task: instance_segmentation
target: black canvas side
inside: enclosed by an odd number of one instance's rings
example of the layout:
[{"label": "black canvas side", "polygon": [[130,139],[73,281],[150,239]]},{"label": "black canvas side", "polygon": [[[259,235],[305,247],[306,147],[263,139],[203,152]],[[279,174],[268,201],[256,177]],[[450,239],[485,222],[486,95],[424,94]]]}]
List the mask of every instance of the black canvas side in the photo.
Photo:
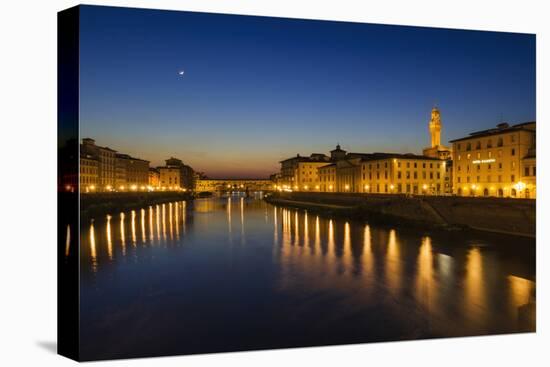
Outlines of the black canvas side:
[{"label": "black canvas side", "polygon": [[57,344],[59,354],[75,360],[79,360],[79,227],[79,146],[78,142],[79,128],[79,7],[74,7],[58,13],[58,185],[58,246],[57,250],[58,270],[58,339]]}]

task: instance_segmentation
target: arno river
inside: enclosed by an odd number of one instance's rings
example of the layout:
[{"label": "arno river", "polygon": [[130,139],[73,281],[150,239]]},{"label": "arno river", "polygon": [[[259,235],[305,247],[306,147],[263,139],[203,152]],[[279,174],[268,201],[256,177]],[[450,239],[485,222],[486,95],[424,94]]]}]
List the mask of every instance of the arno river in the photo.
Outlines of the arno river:
[{"label": "arno river", "polygon": [[81,329],[83,357],[110,358],[299,346],[321,345],[534,331],[535,307],[535,248],[533,239],[461,231],[445,232],[377,225],[319,216],[299,210],[275,207],[256,197],[233,196],[198,200],[191,202],[174,202],[111,215],[83,223],[81,230]]}]

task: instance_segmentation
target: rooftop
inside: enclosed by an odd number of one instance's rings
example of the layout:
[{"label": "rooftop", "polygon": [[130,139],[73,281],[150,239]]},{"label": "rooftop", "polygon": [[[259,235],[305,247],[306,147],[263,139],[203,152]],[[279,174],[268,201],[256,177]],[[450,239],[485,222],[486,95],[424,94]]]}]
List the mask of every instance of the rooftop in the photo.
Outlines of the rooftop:
[{"label": "rooftop", "polygon": [[501,123],[497,125],[497,127],[489,129],[473,132],[467,136],[459,139],[450,140],[451,143],[481,137],[491,136],[510,132],[523,130],[528,131],[533,131],[534,126],[532,126],[536,124],[536,121],[530,121],[517,124],[511,126],[507,123]]}]

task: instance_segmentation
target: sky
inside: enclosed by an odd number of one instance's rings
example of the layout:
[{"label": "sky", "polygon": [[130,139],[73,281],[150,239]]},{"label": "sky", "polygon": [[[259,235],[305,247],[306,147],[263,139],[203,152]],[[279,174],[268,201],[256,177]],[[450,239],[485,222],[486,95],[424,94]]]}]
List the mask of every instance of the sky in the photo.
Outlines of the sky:
[{"label": "sky", "polygon": [[279,170],[279,161],[297,154],[328,153],[337,143],[350,152],[378,152],[419,153],[430,144],[428,124],[432,107],[436,104],[442,113],[442,144],[505,121],[511,124],[535,120],[535,35],[499,32],[486,32],[339,22],[106,7],[82,6],[80,37],[80,136],[96,138],[96,143],[151,161],[151,166],[162,165],[171,155],[214,178],[263,178]]}]

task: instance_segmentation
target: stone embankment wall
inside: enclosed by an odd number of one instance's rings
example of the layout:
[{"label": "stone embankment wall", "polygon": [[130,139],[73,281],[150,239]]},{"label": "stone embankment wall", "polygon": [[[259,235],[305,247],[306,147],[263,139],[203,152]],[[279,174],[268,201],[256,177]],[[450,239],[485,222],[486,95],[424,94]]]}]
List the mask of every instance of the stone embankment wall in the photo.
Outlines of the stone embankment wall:
[{"label": "stone embankment wall", "polygon": [[118,192],[116,193],[92,193],[80,195],[80,211],[81,217],[93,217],[99,215],[147,207],[148,206],[173,201],[189,200],[192,199],[192,195],[188,193],[178,192]]},{"label": "stone embankment wall", "polygon": [[286,192],[273,194],[267,200],[275,204],[329,212],[342,215],[355,216],[368,219],[403,220],[409,222],[448,228],[455,228],[468,227],[475,229],[487,231],[534,237],[536,233],[536,200],[522,199],[514,199],[454,197],[419,196],[360,194]]}]

